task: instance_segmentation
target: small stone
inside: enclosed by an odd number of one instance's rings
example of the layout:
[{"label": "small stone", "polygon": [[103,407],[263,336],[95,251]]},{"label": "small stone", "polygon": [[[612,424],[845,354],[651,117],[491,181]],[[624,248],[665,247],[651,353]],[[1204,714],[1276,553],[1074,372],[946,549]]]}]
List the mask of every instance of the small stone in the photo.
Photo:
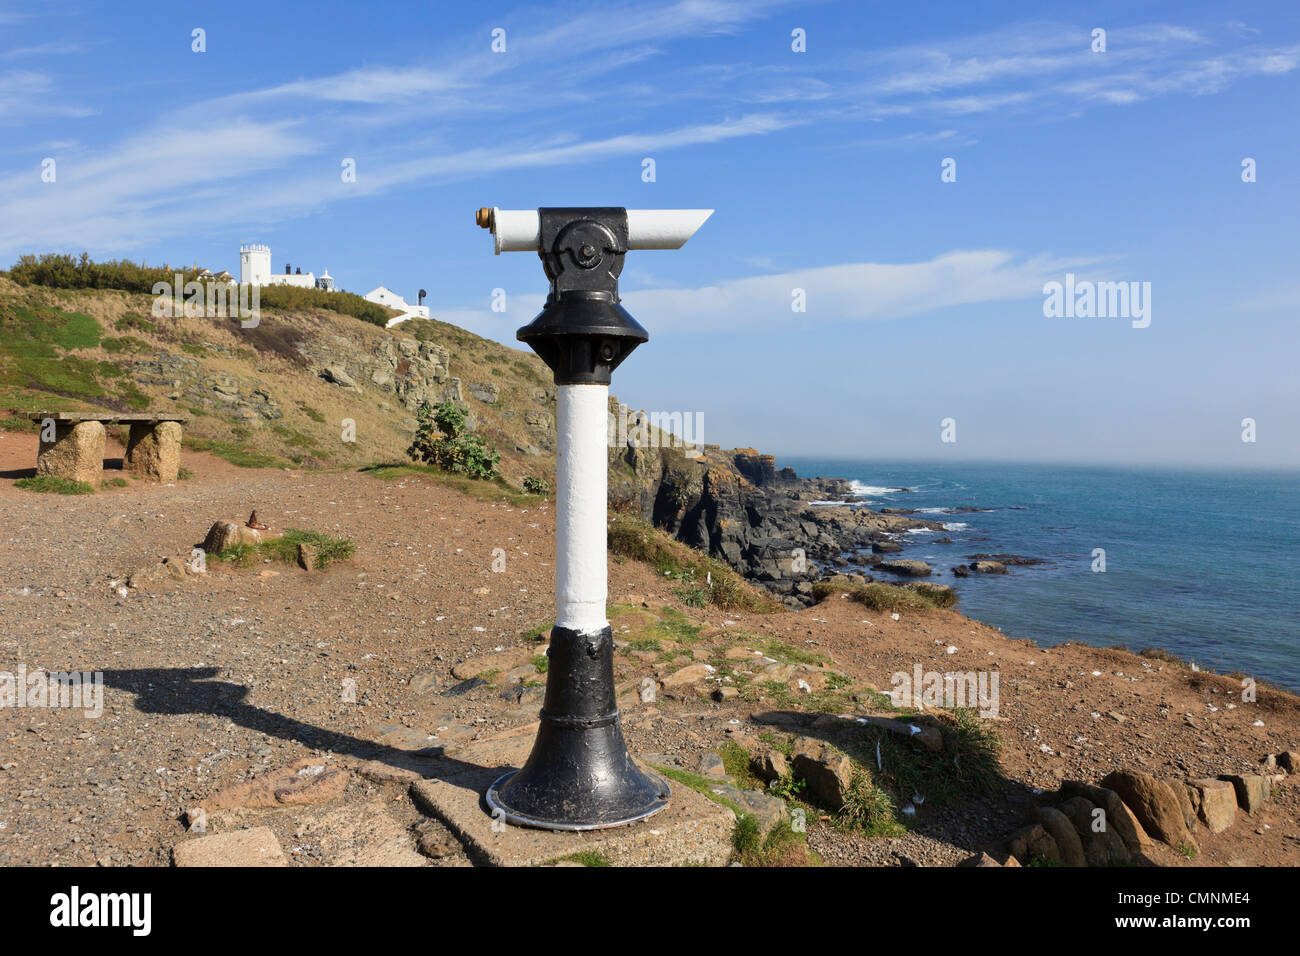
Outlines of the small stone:
[{"label": "small stone", "polygon": [[981,852],[963,860],[956,865],[959,867],[1001,867],[1000,863],[986,852]]},{"label": "small stone", "polygon": [[662,679],[661,684],[666,689],[677,688],[700,682],[712,674],[713,668],[706,663],[701,662],[686,666]]},{"label": "small stone", "polygon": [[421,854],[432,859],[440,859],[452,855],[458,851],[459,847],[451,836],[443,830],[431,828],[419,834],[417,842],[417,848]]},{"label": "small stone", "polygon": [[1014,832],[1008,839],[1008,848],[1013,856],[1024,866],[1037,859],[1050,863],[1061,863],[1061,853],[1053,838],[1042,825],[1035,823]]},{"label": "small stone", "polygon": [[769,751],[762,753],[754,754],[751,758],[750,764],[752,770],[757,777],[766,781],[772,781],[786,776],[789,772],[789,765],[784,754],[777,751]]},{"label": "small stone", "polygon": [[697,771],[700,775],[708,777],[722,777],[726,776],[725,764],[721,756],[714,752],[708,752],[701,757]]}]

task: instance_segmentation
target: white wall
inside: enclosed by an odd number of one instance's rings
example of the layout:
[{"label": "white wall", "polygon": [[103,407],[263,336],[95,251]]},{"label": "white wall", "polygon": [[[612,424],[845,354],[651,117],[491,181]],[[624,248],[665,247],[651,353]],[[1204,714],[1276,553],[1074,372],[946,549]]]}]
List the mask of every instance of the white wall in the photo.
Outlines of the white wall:
[{"label": "white wall", "polygon": [[240,259],[240,284],[263,285],[267,284],[270,276],[271,262],[270,250],[241,250]]},{"label": "white wall", "polygon": [[274,274],[261,284],[266,285],[278,285],[311,288],[315,288],[315,277],[311,272],[301,274]]}]

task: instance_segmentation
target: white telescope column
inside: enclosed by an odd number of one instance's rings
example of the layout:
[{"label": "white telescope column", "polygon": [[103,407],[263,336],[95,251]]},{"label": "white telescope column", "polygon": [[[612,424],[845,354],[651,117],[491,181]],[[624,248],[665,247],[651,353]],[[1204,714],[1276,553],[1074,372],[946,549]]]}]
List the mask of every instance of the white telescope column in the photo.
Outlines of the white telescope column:
[{"label": "white telescope column", "polygon": [[607,449],[608,385],[574,384],[557,386],[557,430],[558,434],[556,514],[556,581],[557,625],[583,634],[600,631],[609,625],[606,616],[607,578]]},{"label": "white telescope column", "polygon": [[636,766],[623,737],[614,681],[615,640],[607,616],[607,421],[611,374],[649,335],[619,303],[617,281],[628,249],[677,248],[691,236],[711,210],[628,210],[622,207],[543,207],[536,210],[503,210],[484,206],[476,212],[476,223],[493,231],[495,251],[527,251],[539,255],[551,286],[542,312],[515,334],[550,367],[557,390],[556,537],[556,624],[549,637],[545,695],[532,751],[522,768],[502,775],[488,787],[484,800],[492,812],[512,824],[559,830],[583,830],[625,825],[646,819],[667,807],[672,793],[666,781]]}]

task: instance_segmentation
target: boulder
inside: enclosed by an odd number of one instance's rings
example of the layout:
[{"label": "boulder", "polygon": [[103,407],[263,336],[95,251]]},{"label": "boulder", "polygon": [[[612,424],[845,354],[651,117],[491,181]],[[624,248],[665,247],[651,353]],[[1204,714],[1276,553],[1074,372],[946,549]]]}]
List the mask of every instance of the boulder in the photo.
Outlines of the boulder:
[{"label": "boulder", "polygon": [[981,852],[963,860],[956,865],[959,867],[971,867],[975,868],[990,867],[1001,867],[1000,863],[986,852]]},{"label": "boulder", "polygon": [[531,663],[533,658],[539,652],[536,646],[520,645],[506,648],[502,650],[467,658],[453,666],[451,672],[453,676],[461,680],[468,680],[489,672],[507,672],[526,663]]},{"label": "boulder", "polygon": [[170,581],[184,581],[188,575],[204,573],[205,568],[201,565],[180,557],[167,557],[157,564],[136,569],[127,576],[127,587],[145,590],[155,585]]},{"label": "boulder", "polygon": [[1081,839],[1071,819],[1060,810],[1050,807],[1036,807],[1030,815],[1034,821],[1042,826],[1056,844],[1062,861],[1066,866],[1084,866],[1088,865]]},{"label": "boulder", "polygon": [[702,776],[720,778],[727,776],[724,762],[721,756],[715,752],[707,752],[701,758],[696,772]]},{"label": "boulder", "polygon": [[1151,841],[1133,813],[1115,791],[1106,788],[1091,785],[1078,781],[1067,780],[1062,783],[1061,793],[1066,796],[1082,796],[1104,811],[1106,827],[1115,831],[1130,853],[1140,853],[1150,845]]},{"label": "boulder", "polygon": [[750,764],[752,772],[759,778],[769,782],[785,776],[789,773],[789,764],[784,754],[776,750],[754,754],[751,758]]},{"label": "boulder", "polygon": [[794,742],[794,749],[791,760],[795,772],[805,781],[810,794],[832,810],[838,810],[843,807],[846,795],[851,785],[853,771],[851,758],[825,743],[807,738],[797,738]]},{"label": "boulder", "polygon": [[1284,751],[1275,755],[1275,761],[1277,766],[1282,770],[1289,774],[1294,774],[1300,771],[1300,753],[1292,751]]},{"label": "boulder", "polygon": [[902,546],[896,542],[890,541],[877,541],[872,543],[872,552],[877,554],[896,553],[903,551]]},{"label": "boulder", "polygon": [[139,477],[169,483],[178,480],[182,435],[182,425],[174,421],[153,422],[131,422],[124,457],[124,469]]},{"label": "boulder", "polygon": [[331,365],[324,368],[321,373],[321,377],[327,381],[352,391],[362,392],[361,388],[348,372],[339,365]]},{"label": "boulder", "polygon": [[933,572],[929,565],[922,561],[911,559],[885,560],[875,566],[877,570],[884,571],[904,576],[920,577],[929,576]]},{"label": "boulder", "polygon": [[1245,813],[1252,814],[1258,811],[1271,794],[1271,780],[1266,776],[1253,774],[1243,775],[1221,775],[1219,779],[1230,783],[1235,789],[1237,804]]},{"label": "boulder", "polygon": [[209,554],[218,554],[231,547],[238,544],[254,547],[264,542],[280,537],[282,533],[273,529],[261,530],[250,528],[241,523],[219,520],[211,526],[202,545],[202,550]]},{"label": "boulder", "polygon": [[1235,822],[1237,803],[1235,787],[1229,781],[1210,778],[1190,780],[1188,785],[1198,794],[1196,799],[1198,817],[1212,833],[1219,833],[1227,829]]},{"label": "boulder", "polygon": [[43,440],[43,429],[38,451],[36,475],[57,477],[84,482],[97,486],[101,480],[107,429],[98,421],[71,422],[55,421],[54,442],[48,443]]},{"label": "boulder", "polygon": [[500,392],[499,386],[493,383],[472,383],[467,387],[472,397],[485,404],[495,405],[499,402]]},{"label": "boulder", "polygon": [[968,568],[972,571],[979,574],[1009,574],[1008,570],[1005,565],[1000,562],[991,560],[977,560],[969,564]]},{"label": "boulder", "polygon": [[754,818],[759,825],[760,832],[764,835],[786,818],[787,812],[785,801],[778,797],[759,790],[742,790],[731,784],[723,782],[712,786],[714,793],[739,807],[741,812]]},{"label": "boulder", "polygon": [[1102,785],[1116,792],[1135,815],[1144,830],[1153,837],[1173,847],[1196,845],[1194,838],[1187,827],[1181,803],[1168,785],[1150,775],[1137,771],[1116,771],[1103,778]]},{"label": "boulder", "polygon": [[1105,818],[1096,814],[1097,807],[1085,797],[1075,796],[1064,801],[1059,809],[1068,817],[1080,839],[1087,865],[1097,867],[1124,865],[1130,861],[1130,854],[1122,839],[1114,828],[1105,825]]},{"label": "boulder", "polygon": [[1181,779],[1166,778],[1162,780],[1178,801],[1183,817],[1185,826],[1189,832],[1193,831],[1197,823],[1197,813],[1196,804],[1199,800],[1199,792],[1193,790]]}]

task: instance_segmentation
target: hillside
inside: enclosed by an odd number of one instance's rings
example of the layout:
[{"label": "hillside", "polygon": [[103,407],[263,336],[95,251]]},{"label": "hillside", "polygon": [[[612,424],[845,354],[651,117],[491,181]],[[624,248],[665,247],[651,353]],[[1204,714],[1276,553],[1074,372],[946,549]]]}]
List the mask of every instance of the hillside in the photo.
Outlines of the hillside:
[{"label": "hillside", "polygon": [[[128,291],[24,285],[0,276],[0,417],[0,426],[11,431],[35,431],[23,413],[32,410],[179,411],[190,415],[183,443],[242,467],[293,467],[315,472],[406,462],[420,404],[452,400],[465,409],[469,428],[500,453],[502,480],[517,490],[529,475],[552,482],[555,468],[555,391],[548,368],[531,352],[510,348],[438,320],[411,320],[391,330],[370,321],[317,307],[263,308],[258,327],[243,329],[237,319],[151,315],[153,297]],[[881,561],[865,549],[891,534],[934,523],[862,509],[813,507],[814,502],[849,498],[847,484],[833,479],[802,480],[758,451],[706,445],[688,450],[636,412],[623,408],[624,428],[610,441],[610,501],[614,511],[639,515],[765,587],[793,608],[812,605],[814,583],[858,548],[860,568]],[[151,276],[123,279],[108,279],[141,288]],[[57,269],[44,271],[46,281],[64,281]],[[611,398],[611,415],[621,413],[617,398]]]},{"label": "hillside", "polygon": [[[391,330],[323,309],[288,310],[263,307],[259,326],[244,330],[236,319],[151,317],[152,296],[113,290],[59,289],[18,284],[0,276],[0,410],[55,409],[178,410],[190,415],[185,444],[242,465],[334,469],[401,460],[416,428],[415,413],[423,401],[455,400],[465,406],[473,429],[500,452],[504,479],[517,486],[527,474],[550,478],[554,468],[554,391],[547,368],[531,353],[508,348],[439,321],[411,321]],[[4,428],[32,430],[31,422],[10,419]],[[356,427],[345,435],[347,419]]]}]

